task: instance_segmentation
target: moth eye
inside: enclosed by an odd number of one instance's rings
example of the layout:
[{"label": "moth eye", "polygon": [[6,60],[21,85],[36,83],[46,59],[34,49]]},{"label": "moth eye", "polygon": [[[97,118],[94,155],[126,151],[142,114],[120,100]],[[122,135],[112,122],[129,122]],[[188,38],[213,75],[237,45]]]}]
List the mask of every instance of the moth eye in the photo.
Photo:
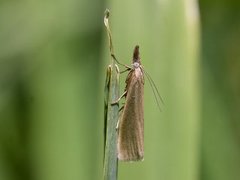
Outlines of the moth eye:
[{"label": "moth eye", "polygon": [[134,69],[138,68],[139,67],[139,63],[138,62],[134,62],[132,65]]}]

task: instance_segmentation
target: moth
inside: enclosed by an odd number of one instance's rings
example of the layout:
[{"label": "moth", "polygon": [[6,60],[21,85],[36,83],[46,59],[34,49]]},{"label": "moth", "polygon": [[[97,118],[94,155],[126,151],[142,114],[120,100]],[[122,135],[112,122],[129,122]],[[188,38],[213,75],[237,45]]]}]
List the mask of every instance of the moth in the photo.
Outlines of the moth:
[{"label": "moth", "polygon": [[132,66],[129,70],[130,70],[125,81],[126,85],[125,90],[121,98],[125,96],[125,103],[123,107],[117,127],[118,131],[117,147],[118,153],[118,159],[122,161],[138,161],[143,160],[144,154],[144,112],[143,108],[144,108],[143,102],[144,88],[144,73],[139,54],[139,46],[137,45],[134,49],[133,55]]}]

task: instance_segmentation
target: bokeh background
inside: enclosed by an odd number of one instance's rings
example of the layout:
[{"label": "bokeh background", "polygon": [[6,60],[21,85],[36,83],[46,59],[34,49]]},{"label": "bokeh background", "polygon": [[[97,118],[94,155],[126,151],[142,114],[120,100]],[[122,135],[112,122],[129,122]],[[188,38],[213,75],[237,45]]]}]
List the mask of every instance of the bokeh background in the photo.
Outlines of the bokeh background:
[{"label": "bokeh background", "polygon": [[[139,43],[143,65],[154,80],[164,100],[161,106],[163,112],[159,112],[150,85],[146,80],[145,89],[145,161],[140,163],[119,163],[119,180],[150,180],[240,180],[240,2],[236,0],[201,1],[191,0],[156,0],[144,1],[132,0],[112,1],[62,0],[58,1],[50,0],[1,0],[0,5],[0,180],[101,180],[103,173],[103,101],[105,71],[110,60],[106,33],[103,23],[104,9],[109,8],[111,12],[110,22],[112,29],[115,54],[122,63],[130,65],[134,46]],[[120,79],[123,87],[125,74]]]}]

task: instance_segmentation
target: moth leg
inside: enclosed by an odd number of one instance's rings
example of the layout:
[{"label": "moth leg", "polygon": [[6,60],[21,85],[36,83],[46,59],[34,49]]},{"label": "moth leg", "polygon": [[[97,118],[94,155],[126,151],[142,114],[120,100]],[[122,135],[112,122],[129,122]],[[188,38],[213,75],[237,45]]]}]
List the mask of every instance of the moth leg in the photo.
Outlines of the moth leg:
[{"label": "moth leg", "polygon": [[122,71],[120,71],[120,74],[124,73],[131,70],[131,68],[128,68]]},{"label": "moth leg", "polygon": [[125,91],[117,100],[111,103],[111,105],[115,105],[116,104],[126,95],[127,91]]},{"label": "moth leg", "polygon": [[120,63],[116,58],[114,54],[111,54],[111,57],[119,64],[127,68],[128,69],[132,69],[130,66]]},{"label": "moth leg", "polygon": [[[119,127],[119,125],[120,117],[117,122],[116,129],[117,131]],[[123,110],[124,106],[122,106],[119,110],[120,113],[122,110]],[[121,116],[122,115],[118,116],[121,117]]]},{"label": "moth leg", "polygon": [[[123,109],[124,108],[124,105],[119,110],[120,113]],[[125,103],[124,103],[125,104]]]},{"label": "moth leg", "polygon": [[119,121],[121,120],[118,119],[116,127],[116,131],[118,131],[119,125]]}]

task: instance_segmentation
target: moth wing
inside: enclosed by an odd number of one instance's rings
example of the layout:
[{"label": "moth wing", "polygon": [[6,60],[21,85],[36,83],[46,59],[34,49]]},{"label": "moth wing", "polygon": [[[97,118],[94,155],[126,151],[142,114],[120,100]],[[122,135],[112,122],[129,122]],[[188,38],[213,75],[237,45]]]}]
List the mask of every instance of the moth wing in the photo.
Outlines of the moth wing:
[{"label": "moth wing", "polygon": [[118,159],[124,161],[134,161],[143,160],[144,152],[144,121],[143,104],[144,82],[142,70],[139,67],[129,74],[127,82],[127,91],[126,100],[121,117],[119,123],[118,147]]}]

